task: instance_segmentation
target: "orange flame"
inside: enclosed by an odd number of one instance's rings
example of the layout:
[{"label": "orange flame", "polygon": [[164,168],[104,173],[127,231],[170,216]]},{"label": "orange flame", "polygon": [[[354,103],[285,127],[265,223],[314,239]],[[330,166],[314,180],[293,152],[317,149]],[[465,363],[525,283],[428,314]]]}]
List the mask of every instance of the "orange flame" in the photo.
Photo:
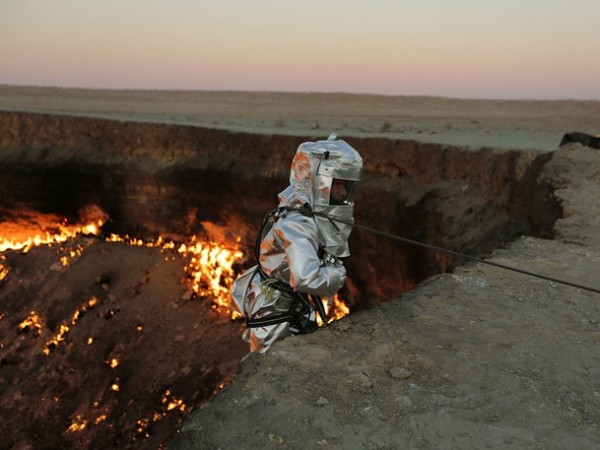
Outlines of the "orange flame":
[{"label": "orange flame", "polygon": [[137,426],[136,431],[139,435],[147,437],[149,436],[147,430],[152,424],[161,420],[169,414],[179,411],[184,413],[187,407],[182,399],[178,398],[171,393],[170,389],[166,389],[162,397],[160,410],[155,410],[152,414],[152,418],[141,418],[136,421]]},{"label": "orange flame", "polygon": [[[166,241],[161,237],[145,241],[141,239],[111,234],[105,241],[112,242],[124,242],[130,245],[158,248],[165,252],[174,251],[191,260],[184,268],[189,278],[189,290],[198,297],[212,296],[213,307],[218,313],[234,319],[240,318],[241,314],[231,304],[230,290],[235,277],[233,265],[244,256],[238,246],[240,238],[232,243],[225,244],[212,241],[200,242],[198,236],[192,236],[189,241],[178,246],[172,241]],[[26,252],[36,245],[50,245],[56,243],[63,243],[79,234],[97,235],[106,218],[96,219],[90,224],[67,226],[63,219],[61,223],[58,218],[52,223],[48,216],[40,215],[36,220],[37,226],[46,229],[57,230],[53,233],[46,231],[44,235],[37,234],[33,237],[7,238],[0,239],[0,253],[8,249],[19,250]],[[336,320],[348,314],[349,308],[336,295],[327,302],[329,320]],[[69,330],[68,325],[61,325],[59,332],[47,345],[44,353],[49,354],[50,350],[63,341]],[[82,255],[83,247],[79,246],[75,249],[65,250],[69,253],[60,257],[60,262],[63,267],[70,265],[69,259]],[[10,268],[0,264],[0,281],[8,275]],[[80,312],[74,314],[70,324],[75,325]],[[5,230],[5,224],[0,224],[0,235],[6,235]],[[92,298],[89,302],[89,307],[93,307],[97,300]],[[13,226],[13,232],[16,224],[8,224]],[[87,308],[83,305],[82,312]]]},{"label": "orange flame", "polygon": [[236,248],[232,248],[213,242],[204,243],[196,242],[195,236],[189,245],[182,244],[177,251],[184,256],[191,256],[190,263],[186,266],[186,270],[191,277],[190,287],[193,292],[201,296],[206,295],[205,292],[213,297],[213,308],[220,312],[227,314],[233,319],[241,317],[240,313],[231,306],[230,289],[235,277],[233,267],[234,263],[243,257],[243,253]]},{"label": "orange flame", "polygon": [[145,418],[144,419],[140,419],[136,421],[137,426],[136,431],[139,435],[142,435],[146,437],[149,437],[149,433],[146,432],[146,430],[149,426],[150,424],[150,420]]},{"label": "orange flame", "polygon": [[69,332],[69,327],[63,324],[61,324],[59,328],[59,332],[49,341],[46,343],[46,347],[43,350],[43,354],[47,356],[50,354],[51,350],[57,347],[60,343],[65,341],[65,335]]},{"label": "orange flame", "polygon": [[[198,236],[192,236],[187,243],[181,243],[177,249],[177,253],[190,258],[189,264],[185,266],[185,270],[190,278],[189,289],[199,297],[211,296],[213,300],[213,308],[219,312],[234,319],[241,317],[240,313],[232,307],[229,292],[235,276],[233,265],[243,257],[243,253],[237,249],[237,244],[230,245],[213,242],[198,242]],[[124,242],[130,245],[159,248],[163,251],[173,250],[177,247],[173,241],[165,242],[161,236],[154,240],[145,241],[127,236],[122,237],[112,233],[107,239],[108,242]]]},{"label": "orange flame", "polygon": [[[137,238],[112,234],[106,240],[110,242],[124,242],[130,245],[159,248],[163,251],[175,251],[181,255],[190,258],[185,270],[189,278],[189,290],[198,297],[212,297],[214,310],[233,319],[241,317],[240,313],[231,305],[230,290],[235,277],[233,265],[244,256],[238,247],[239,237],[236,242],[226,244],[212,241],[201,242],[197,236],[192,236],[189,241],[176,247],[173,241],[166,242],[162,237],[147,241]],[[51,215],[29,213],[31,221],[28,228],[26,222],[0,223],[0,253],[7,250],[18,250],[25,253],[35,246],[63,243],[79,234],[90,235],[98,235],[101,227],[107,218],[103,213],[95,212],[97,218],[99,214],[103,217],[83,225],[67,225],[65,220]],[[79,246],[74,250],[59,249],[68,252],[59,258],[61,266],[65,267],[70,264],[70,258],[82,255],[83,247]],[[68,325],[65,325],[48,345],[52,347],[61,342],[68,331]],[[0,281],[7,276],[10,269],[0,263]],[[33,230],[42,230],[42,233],[36,233],[33,237],[26,235]],[[72,325],[78,319],[74,316]]]},{"label": "orange flame", "polygon": [[77,415],[75,419],[68,428],[67,431],[70,432],[76,432],[84,430],[87,426],[89,422],[80,415]]},{"label": "orange flame", "polygon": [[10,268],[0,264],[0,281],[4,279],[8,274],[10,272]]},{"label": "orange flame", "polygon": [[[98,235],[103,222],[100,218],[95,223],[84,225],[68,225],[62,223],[42,226],[42,231],[32,236],[26,237],[22,234],[32,232],[25,227],[19,229],[17,224],[0,224],[0,241],[0,253],[9,250],[19,250],[23,253],[27,253],[33,246],[48,245],[63,243],[81,234],[86,235]],[[50,229],[54,231],[47,231]]]},{"label": "orange flame", "polygon": [[[330,298],[326,297],[322,298],[323,302],[327,318],[328,318],[328,323],[342,318],[349,314],[350,310],[346,304],[339,298],[338,294],[334,294],[334,296]],[[320,317],[317,315],[317,322],[318,326],[323,326],[324,324]]]},{"label": "orange flame", "polygon": [[[61,324],[58,332],[52,339],[47,342],[45,347],[43,350],[44,355],[48,356],[52,350],[56,348],[59,344],[65,341],[67,333],[69,332],[70,328],[67,324]],[[70,326],[75,326],[82,313],[94,307],[97,301],[96,297],[92,297],[78,309],[74,311],[70,321]],[[88,338],[88,345],[91,344]]]},{"label": "orange flame", "polygon": [[112,358],[108,361],[106,361],[106,363],[109,367],[113,369],[117,367],[119,364],[119,360],[116,358]]},{"label": "orange flame", "polygon": [[35,311],[31,311],[28,317],[19,324],[18,327],[20,331],[24,330],[35,329],[38,336],[42,333],[43,327],[43,323],[38,315]]},{"label": "orange flame", "polygon": [[94,424],[97,425],[107,419],[107,415],[105,414],[103,414],[99,416],[94,420]]},{"label": "orange flame", "polygon": [[350,313],[349,307],[339,298],[337,293],[330,299],[328,299],[328,305],[326,310],[328,317],[332,320],[338,320],[344,317]]},{"label": "orange flame", "polygon": [[166,410],[169,411],[176,409],[178,409],[183,412],[185,410],[186,406],[182,400],[172,395],[169,389],[167,389],[162,399],[163,406],[167,405],[166,406]]}]

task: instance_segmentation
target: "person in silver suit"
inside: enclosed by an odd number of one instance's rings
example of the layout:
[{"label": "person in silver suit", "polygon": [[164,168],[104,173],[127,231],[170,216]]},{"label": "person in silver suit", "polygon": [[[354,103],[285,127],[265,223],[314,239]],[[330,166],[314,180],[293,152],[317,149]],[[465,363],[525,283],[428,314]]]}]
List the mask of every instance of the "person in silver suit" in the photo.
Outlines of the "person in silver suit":
[{"label": "person in silver suit", "polygon": [[354,196],[362,167],[362,159],[358,152],[343,140],[337,140],[333,133],[327,140],[303,143],[298,148],[291,164],[290,186],[279,194],[279,206],[265,217],[257,238],[255,250],[257,264],[246,271],[237,278],[231,291],[234,302],[245,318],[247,327],[243,339],[249,342],[251,351],[265,352],[276,341],[293,334],[305,334],[317,328],[316,314],[326,323],[325,310],[321,297],[332,297],[342,286],[346,278],[346,270],[340,258],[349,256],[348,238],[353,227]]}]

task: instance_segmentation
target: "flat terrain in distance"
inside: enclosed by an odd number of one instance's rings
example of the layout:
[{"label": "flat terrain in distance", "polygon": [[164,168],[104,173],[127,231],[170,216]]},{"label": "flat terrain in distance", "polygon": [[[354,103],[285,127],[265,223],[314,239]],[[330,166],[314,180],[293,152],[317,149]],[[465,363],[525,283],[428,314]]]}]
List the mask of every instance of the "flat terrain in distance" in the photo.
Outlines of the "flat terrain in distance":
[{"label": "flat terrain in distance", "polygon": [[128,120],[184,124],[257,133],[302,135],[323,137],[334,131],[341,136],[376,136],[477,148],[485,147],[519,149],[554,150],[565,132],[580,131],[594,134],[599,133],[600,101],[529,101],[471,100],[431,97],[382,96],[351,94],[203,91],[164,91],[96,90],[0,86],[0,110],[13,111],[47,112]]}]

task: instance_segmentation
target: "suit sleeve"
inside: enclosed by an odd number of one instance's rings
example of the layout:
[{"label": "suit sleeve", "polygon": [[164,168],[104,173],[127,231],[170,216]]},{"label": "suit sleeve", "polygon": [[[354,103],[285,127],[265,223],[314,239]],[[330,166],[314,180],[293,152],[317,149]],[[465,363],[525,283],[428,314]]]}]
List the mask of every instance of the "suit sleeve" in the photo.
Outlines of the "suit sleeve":
[{"label": "suit sleeve", "polygon": [[343,265],[323,265],[318,254],[318,230],[313,218],[299,215],[288,216],[276,224],[274,231],[288,258],[290,273],[290,284],[296,291],[323,296],[333,296],[342,286],[346,277],[346,271]]}]

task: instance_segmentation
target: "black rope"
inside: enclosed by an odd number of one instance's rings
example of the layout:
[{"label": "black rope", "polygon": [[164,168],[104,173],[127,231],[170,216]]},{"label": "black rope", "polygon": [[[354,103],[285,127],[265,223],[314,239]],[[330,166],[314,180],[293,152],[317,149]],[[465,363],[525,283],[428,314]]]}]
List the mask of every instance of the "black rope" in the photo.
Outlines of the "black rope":
[{"label": "black rope", "polygon": [[328,218],[330,220],[334,220],[341,223],[376,234],[407,243],[438,251],[458,257],[484,264],[526,275],[580,289],[600,294],[600,289],[590,287],[551,277],[490,261],[471,256],[431,244],[425,243],[366,226],[357,224],[351,222],[333,218],[324,213],[314,211],[314,215]]}]

